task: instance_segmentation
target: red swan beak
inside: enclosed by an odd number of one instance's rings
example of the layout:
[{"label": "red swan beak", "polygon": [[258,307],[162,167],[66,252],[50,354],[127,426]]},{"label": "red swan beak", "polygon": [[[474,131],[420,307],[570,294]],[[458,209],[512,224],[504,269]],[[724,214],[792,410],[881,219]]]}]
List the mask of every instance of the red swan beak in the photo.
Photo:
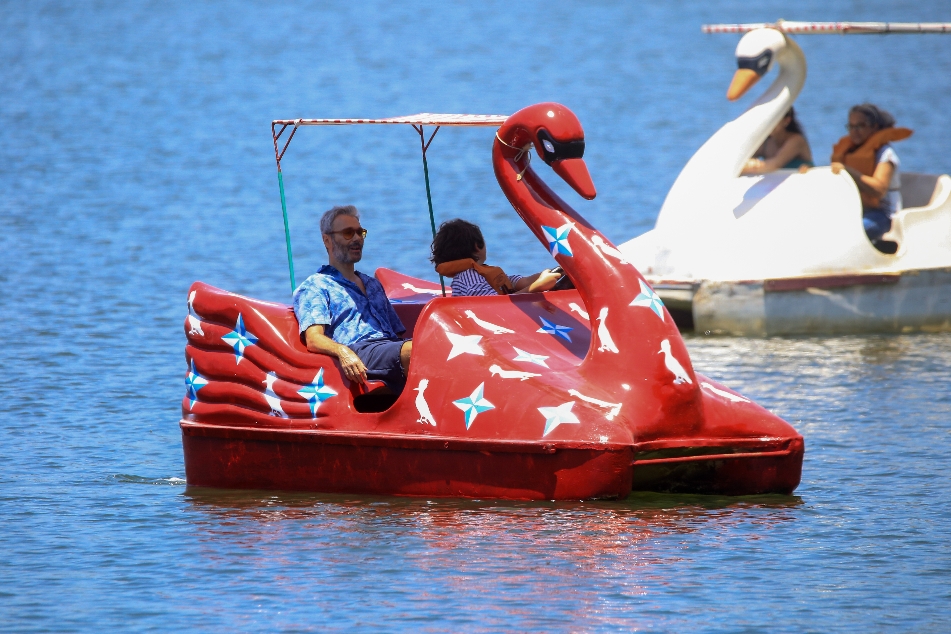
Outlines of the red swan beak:
[{"label": "red swan beak", "polygon": [[595,199],[596,195],[596,191],[592,180],[585,163],[582,158],[568,158],[551,162],[551,168],[581,196],[587,200]]}]

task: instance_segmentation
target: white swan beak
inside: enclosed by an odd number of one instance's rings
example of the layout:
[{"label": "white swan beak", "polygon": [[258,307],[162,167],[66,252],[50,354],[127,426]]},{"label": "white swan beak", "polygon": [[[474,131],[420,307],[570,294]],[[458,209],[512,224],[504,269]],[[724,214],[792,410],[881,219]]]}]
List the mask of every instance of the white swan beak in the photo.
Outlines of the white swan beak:
[{"label": "white swan beak", "polygon": [[753,70],[741,68],[736,71],[727,93],[728,100],[733,101],[738,99],[748,91],[759,79],[760,75]]}]

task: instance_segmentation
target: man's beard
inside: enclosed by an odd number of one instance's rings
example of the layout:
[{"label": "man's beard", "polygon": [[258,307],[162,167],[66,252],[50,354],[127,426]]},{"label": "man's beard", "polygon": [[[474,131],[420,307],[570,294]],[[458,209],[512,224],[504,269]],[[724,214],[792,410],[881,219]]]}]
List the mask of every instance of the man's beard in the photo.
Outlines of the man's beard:
[{"label": "man's beard", "polygon": [[333,254],[335,259],[341,263],[346,264],[352,264],[360,261],[362,257],[362,248],[359,255],[351,255],[349,248],[349,245],[343,246],[339,244],[335,239],[333,242]]}]

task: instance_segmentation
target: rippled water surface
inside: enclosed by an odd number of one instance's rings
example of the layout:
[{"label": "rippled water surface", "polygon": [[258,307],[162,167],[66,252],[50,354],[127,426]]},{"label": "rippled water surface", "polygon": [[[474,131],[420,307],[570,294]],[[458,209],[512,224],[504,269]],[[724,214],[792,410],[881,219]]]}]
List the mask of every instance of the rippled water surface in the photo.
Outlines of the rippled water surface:
[{"label": "rippled water surface", "polygon": [[[702,36],[700,23],[786,19],[943,20],[941,3],[882,2],[728,3],[527,2],[517,3],[54,3],[38,1],[0,5],[0,398],[0,620],[5,630],[501,630],[948,631],[951,627],[951,459],[951,335],[760,340],[688,338],[694,366],[792,421],[807,440],[802,483],[794,497],[727,498],[637,495],[616,503],[518,503],[186,490],[178,422],[182,390],[185,292],[195,279],[257,297],[285,302],[290,295],[269,123],[274,118],[399,115],[420,112],[509,113],[535,101],[558,100],[575,110],[586,128],[587,161],[600,196],[576,207],[618,243],[648,229],[679,168],[709,135],[748,104],[725,102],[737,36]],[[425,277],[428,225],[416,134],[397,128],[303,130],[288,150],[285,171],[299,276],[321,264],[315,214],[336,203],[355,202],[371,230],[364,271],[384,265]],[[904,170],[950,173],[951,37],[799,37],[810,64],[810,77],[797,105],[818,157],[840,136],[848,105],[876,100],[918,133],[900,146]],[[510,209],[491,176],[489,130],[443,130],[431,146],[431,168],[437,220],[463,215],[483,225],[494,261],[512,271],[537,271],[551,260]]]}]

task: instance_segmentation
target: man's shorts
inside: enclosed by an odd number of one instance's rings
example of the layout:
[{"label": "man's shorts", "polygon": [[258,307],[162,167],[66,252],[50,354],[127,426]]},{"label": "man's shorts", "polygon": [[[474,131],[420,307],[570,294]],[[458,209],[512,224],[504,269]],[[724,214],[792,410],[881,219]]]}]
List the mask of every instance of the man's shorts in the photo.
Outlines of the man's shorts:
[{"label": "man's shorts", "polygon": [[400,361],[400,352],[404,343],[410,340],[396,339],[374,339],[360,341],[349,346],[360,359],[366,367],[368,380],[382,381],[396,394],[400,394],[405,385],[405,379]]}]

